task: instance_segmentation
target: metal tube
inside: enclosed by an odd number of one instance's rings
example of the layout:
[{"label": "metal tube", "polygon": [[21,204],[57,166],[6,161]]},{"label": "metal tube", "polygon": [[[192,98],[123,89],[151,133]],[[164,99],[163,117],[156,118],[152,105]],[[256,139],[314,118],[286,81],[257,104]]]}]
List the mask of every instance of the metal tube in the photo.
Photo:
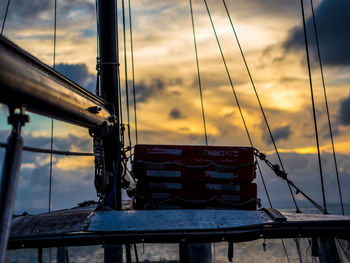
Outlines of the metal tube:
[{"label": "metal tube", "polygon": [[88,128],[94,128],[103,124],[111,115],[107,109],[103,100],[90,93],[66,78],[42,62],[20,48],[4,37],[0,35],[0,83],[1,91],[0,102],[14,106],[25,105],[28,110],[43,115],[75,124]]},{"label": "metal tube", "polygon": [[5,262],[6,252],[11,223],[12,214],[15,201],[16,197],[16,192],[20,169],[22,156],[23,139],[20,135],[20,124],[17,124],[13,129],[12,133],[8,140],[8,147],[6,153],[3,170],[1,178],[0,193],[0,262]]}]

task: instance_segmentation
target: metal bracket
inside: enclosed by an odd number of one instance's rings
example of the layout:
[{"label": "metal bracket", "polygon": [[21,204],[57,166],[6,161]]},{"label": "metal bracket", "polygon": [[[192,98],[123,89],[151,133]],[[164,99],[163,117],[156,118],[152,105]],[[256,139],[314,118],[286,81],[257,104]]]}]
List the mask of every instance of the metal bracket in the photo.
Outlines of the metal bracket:
[{"label": "metal bracket", "polygon": [[[93,138],[93,149],[95,157],[95,176],[94,183],[97,193],[97,197],[103,198],[106,196],[107,190],[110,183],[110,178],[113,178],[113,173],[106,171],[105,152],[104,139],[110,135],[113,129],[113,126],[109,126],[105,121],[102,126],[96,129],[89,129],[89,133]],[[115,124],[117,122],[115,117],[112,117],[111,122]]]},{"label": "metal bracket", "polygon": [[22,127],[30,120],[29,115],[25,114],[25,108],[23,107],[9,107],[9,111],[10,115],[8,118],[8,124],[12,125],[13,127],[13,132],[21,133],[20,132]]},{"label": "metal bracket", "polygon": [[280,222],[285,222],[287,221],[286,217],[283,216],[278,210],[271,208],[263,208],[259,210],[266,212],[265,213],[268,215],[275,221]]}]

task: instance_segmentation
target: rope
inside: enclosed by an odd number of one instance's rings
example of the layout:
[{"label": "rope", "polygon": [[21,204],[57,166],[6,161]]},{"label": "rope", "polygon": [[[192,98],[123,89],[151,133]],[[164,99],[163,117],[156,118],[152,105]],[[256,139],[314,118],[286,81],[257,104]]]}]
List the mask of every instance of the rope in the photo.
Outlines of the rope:
[{"label": "rope", "polygon": [[[217,35],[216,31],[206,0],[204,0],[206,7],[211,23],[216,39],[221,55],[226,71],[227,75],[229,79],[234,96],[241,118],[250,144],[254,149],[254,146],[249,132],[247,127],[243,113],[241,109],[239,101],[236,93],[234,87],[228,68],[223,52],[221,46],[220,42]],[[261,169],[259,163],[257,163],[259,173],[263,183],[266,195],[268,199],[270,206],[272,207],[270,198]]]},{"label": "rope", "polygon": [[54,0],[54,44],[53,61],[53,67],[55,70],[56,64],[56,39],[57,23],[57,0]]},{"label": "rope", "polygon": [[328,121],[329,130],[332,147],[333,156],[336,173],[338,188],[339,195],[342,212],[343,216],[344,214],[344,210],[342,194],[340,184],[337,161],[336,156],[334,145],[333,134],[332,127],[330,119],[330,115],[329,111],[327,95],[323,69],[319,41],[318,36],[318,32],[316,22],[314,11],[313,2],[314,1],[310,0],[312,12],[313,22],[316,41],[317,50],[318,54],[320,70],[321,74],[323,89],[324,93],[325,103]]},{"label": "rope", "polygon": [[3,31],[5,26],[6,21],[9,8],[11,0],[8,0],[6,9],[5,14],[3,21],[1,32],[1,35],[3,35]]},{"label": "rope", "polygon": [[184,163],[176,161],[162,162],[153,162],[143,161],[139,160],[141,161],[133,161],[133,164],[144,164],[149,165],[153,167],[163,167],[166,165],[170,165],[177,166],[182,168],[186,168],[200,170],[207,169],[213,166],[216,170],[221,171],[234,171],[243,168],[254,166],[254,163],[250,163],[250,162],[242,164],[236,166],[232,165],[221,165],[211,160],[208,163],[204,164],[192,165],[188,165]]},{"label": "rope", "polygon": [[129,15],[130,33],[131,51],[132,69],[132,75],[133,93],[134,111],[135,130],[135,136],[136,144],[138,144],[138,139],[137,120],[137,113],[136,96],[135,81],[134,64],[133,45],[132,23],[131,8],[131,4],[130,0],[128,0],[129,6]]},{"label": "rope", "polygon": [[253,145],[251,137],[247,127],[243,113],[234,87],[228,68],[222,49],[221,45],[219,41],[215,27],[211,16],[210,11],[208,7],[207,2],[206,0],[203,0],[205,4],[208,15],[210,19],[210,20],[216,39],[221,55],[226,71],[233,93],[238,109],[244,125],[247,136],[251,146]]},{"label": "rope", "polygon": [[128,85],[127,68],[127,62],[126,43],[126,31],[125,27],[126,27],[125,19],[125,15],[124,0],[122,0],[122,11],[123,27],[123,31],[124,49],[124,54],[125,72],[125,83],[126,95],[127,113],[127,129],[129,142],[129,146],[131,149],[131,143],[130,126],[130,122],[129,103]]},{"label": "rope", "polygon": [[310,59],[308,45],[308,41],[307,36],[305,19],[304,8],[303,0],[301,0],[301,7],[303,24],[304,36],[305,45],[307,58],[307,63],[308,71],[309,81],[311,96],[313,115],[313,119],[314,123],[315,133],[317,148],[318,158],[320,177],[322,190],[323,204],[325,213],[327,213],[326,202],[324,185],[322,169],[321,159],[319,141],[317,125],[316,113],[315,106],[313,91],[312,80],[311,72]]},{"label": "rope", "polygon": [[293,239],[296,245],[297,250],[298,254],[299,260],[300,263],[303,263],[302,256],[302,254],[300,246],[300,240],[299,238],[295,238]]},{"label": "rope", "polygon": [[201,82],[199,65],[198,54],[196,41],[196,37],[195,30],[193,14],[192,2],[193,1],[189,0],[190,6],[191,19],[192,23],[193,35],[194,44],[196,59],[197,71],[198,81],[200,96],[202,113],[203,123],[204,128],[205,142],[206,146],[208,146],[207,132],[206,127],[206,123],[205,116],[203,99]]},{"label": "rope", "polygon": [[48,210],[50,213],[51,209],[51,205],[52,189],[52,161],[53,141],[53,119],[51,119],[51,130],[50,147],[50,158],[49,175],[49,197]]},{"label": "rope", "polygon": [[263,183],[265,193],[267,197],[269,205],[272,208],[273,207],[272,204],[270,197],[265,181],[262,173],[261,168],[258,162],[257,161],[257,165],[260,176]]},{"label": "rope", "polygon": [[[243,60],[249,77],[251,83],[255,93],[263,118],[267,128],[277,156],[282,169],[285,173],[285,170],[275,141],[271,130],[264,110],[261,102],[254,82],[247,62],[237,34],[235,29],[229,12],[226,4],[225,0],[223,0],[223,3],[228,17],[235,37],[237,43]],[[291,188],[289,184],[287,184],[293,201],[297,212],[301,212],[298,206]]]},{"label": "rope", "polygon": [[285,253],[288,263],[290,263],[290,261],[287,251],[285,244],[283,239],[281,239],[281,244],[282,242],[283,249]]},{"label": "rope", "polygon": [[135,243],[133,243],[134,250],[135,258],[136,263],[139,263],[138,253],[137,248]]},{"label": "rope", "polygon": [[[118,9],[116,12],[116,19],[117,23],[116,30],[116,37],[117,61],[117,72],[118,86],[119,104],[119,110],[120,124],[123,125],[123,110],[122,103],[121,84],[120,75],[120,71],[119,48],[119,35],[118,16]],[[124,136],[121,128],[120,131],[120,139],[123,146],[125,142],[124,140]],[[116,6],[117,8],[119,7],[117,6]]]},{"label": "rope", "polygon": [[97,40],[96,65],[97,76],[96,77],[96,86],[95,93],[98,97],[100,94],[100,89],[99,85],[100,79],[100,74],[101,66],[99,40],[100,35],[99,28],[99,18],[98,5],[96,0],[95,2],[95,7],[97,26]]},{"label": "rope", "polygon": [[[70,156],[94,156],[94,154],[93,153],[75,152],[65,151],[61,151],[46,149],[39,148],[33,147],[23,146],[23,150],[26,151],[40,153],[52,154]],[[0,142],[0,147],[3,148],[7,148],[9,144]]]},{"label": "rope", "polygon": [[327,214],[327,211],[321,206],[313,200],[305,193],[299,188],[291,181],[287,178],[287,174],[282,170],[280,169],[279,165],[275,164],[276,165],[272,164],[268,159],[267,161],[266,155],[260,152],[256,149],[255,150],[254,154],[261,160],[265,162],[272,170],[276,175],[284,180],[292,187],[296,190],[297,194],[301,194],[317,208],[322,212],[322,213]]},{"label": "rope", "polygon": [[[50,213],[51,209],[52,189],[52,172],[53,160],[52,156],[53,146],[53,138],[54,130],[53,132],[54,121],[52,117],[51,122],[51,129],[50,148],[50,152],[51,150],[50,157],[49,176],[49,195],[48,210]],[[54,43],[53,62],[53,67],[55,70],[56,64],[56,41],[57,21],[57,0],[55,0],[54,3]]]}]

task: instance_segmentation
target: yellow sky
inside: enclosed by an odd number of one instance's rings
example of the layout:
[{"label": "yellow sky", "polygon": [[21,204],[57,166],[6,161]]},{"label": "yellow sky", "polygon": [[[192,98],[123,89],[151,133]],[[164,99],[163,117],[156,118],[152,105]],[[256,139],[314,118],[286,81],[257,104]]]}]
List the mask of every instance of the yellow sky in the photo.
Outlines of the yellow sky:
[{"label": "yellow sky", "polygon": [[[189,135],[195,135],[199,138],[203,133],[191,23],[187,1],[161,2],[144,0],[135,3],[133,21],[135,69],[136,82],[150,83],[152,79],[161,79],[166,87],[157,94],[153,94],[149,100],[138,104],[138,126],[140,130],[140,141],[146,143],[149,137],[142,138],[142,131],[163,131],[164,141],[169,133],[178,134],[177,142],[190,143]],[[257,88],[273,129],[290,125],[292,135],[289,140],[281,141],[283,149],[297,149],[313,147],[314,140],[302,135],[312,133],[310,97],[306,67],[302,60],[305,54],[293,52],[286,53],[281,46],[286,39],[291,29],[301,23],[299,16],[267,16],[254,9],[251,16],[242,16],[248,12],[239,2],[235,7],[234,3],[229,4],[230,11]],[[194,1],[194,13],[199,59],[208,132],[212,144],[247,144],[240,118],[210,24],[203,5],[199,2]],[[228,20],[222,6],[214,5],[213,1],[209,1],[209,5],[212,9],[213,17],[235,88],[240,100],[249,128],[254,136],[254,141],[261,147],[270,149],[270,145],[266,144],[262,138],[264,131],[261,115]],[[95,22],[83,18],[81,23],[70,24],[58,23],[56,64],[63,63],[73,64],[82,63],[86,64],[90,73],[95,75],[96,47],[96,35],[81,36],[84,29],[95,30]],[[47,63],[52,64],[52,38],[48,37],[53,31],[48,24],[40,28],[23,28],[8,32],[15,42]],[[336,117],[340,98],[345,98],[348,94],[349,84],[328,85],[328,94],[330,102],[332,117]],[[317,105],[321,110],[323,106],[319,75],[315,67],[315,93]],[[170,120],[169,112],[175,108],[181,111],[183,118]],[[127,37],[128,65],[129,80],[131,79],[130,46],[129,37]],[[76,134],[75,128],[67,129],[57,127],[59,134]],[[333,69],[325,68],[326,78],[335,78]],[[236,130],[222,135],[220,129],[233,126]],[[120,34],[120,59],[123,63],[123,40]],[[343,145],[350,138],[344,134],[338,142]],[[319,118],[322,127],[326,120],[323,113]],[[124,67],[121,63],[121,79],[124,84]],[[67,18],[58,16],[62,21],[78,14],[71,13]],[[181,79],[180,83],[168,84],[175,79]],[[335,75],[348,74],[338,70]],[[158,135],[150,141],[156,144]],[[192,143],[203,143],[200,138]],[[232,114],[233,118],[227,118],[227,114]],[[119,31],[123,32],[120,24]]]}]

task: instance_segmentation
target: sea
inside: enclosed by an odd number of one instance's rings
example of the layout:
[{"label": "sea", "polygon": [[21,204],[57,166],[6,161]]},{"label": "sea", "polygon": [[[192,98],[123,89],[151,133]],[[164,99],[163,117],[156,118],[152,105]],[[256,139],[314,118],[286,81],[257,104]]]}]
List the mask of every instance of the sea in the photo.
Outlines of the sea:
[{"label": "sea", "polygon": [[[246,263],[251,262],[268,263],[299,262],[308,263],[319,262],[317,257],[312,257],[311,252],[311,240],[304,238],[298,239],[259,239],[254,241],[234,243],[234,250],[232,262]],[[171,244],[163,243],[161,244],[136,244],[137,255],[139,262],[149,263],[162,262],[174,263],[179,261],[179,248],[178,244]],[[76,246],[67,248],[69,263],[89,263],[93,262],[104,263],[104,250],[103,246]],[[38,249],[19,249],[17,250],[9,250],[7,254],[7,263],[38,262]],[[212,262],[218,263],[221,262],[230,262],[228,258],[228,242],[220,242],[211,245],[212,253]],[[57,248],[44,248],[42,258],[44,263],[57,263]],[[330,214],[341,214],[340,206],[335,204],[327,206]],[[318,209],[311,207],[301,207],[302,213],[319,213]],[[350,204],[344,206],[345,215],[350,215]],[[291,208],[277,209],[286,212],[294,213],[295,209]],[[132,262],[137,262],[135,256],[134,248],[131,249]],[[126,262],[125,248],[124,250],[124,262]],[[297,248],[297,244],[300,248],[298,252]],[[283,247],[282,242],[284,243],[285,249]]]}]

